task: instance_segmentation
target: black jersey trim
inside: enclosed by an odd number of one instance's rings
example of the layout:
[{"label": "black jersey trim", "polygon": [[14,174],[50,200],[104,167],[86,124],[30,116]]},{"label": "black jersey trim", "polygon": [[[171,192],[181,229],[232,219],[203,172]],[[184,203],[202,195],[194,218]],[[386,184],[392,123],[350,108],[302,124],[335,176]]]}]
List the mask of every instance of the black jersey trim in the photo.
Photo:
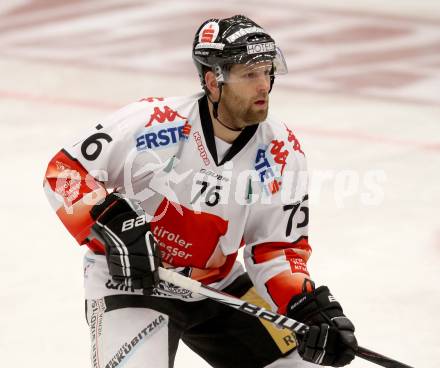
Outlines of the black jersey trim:
[{"label": "black jersey trim", "polygon": [[212,121],[209,110],[207,96],[205,95],[198,100],[201,123],[204,136],[208,149],[216,164],[218,167],[218,162],[216,146],[214,136],[213,126]]},{"label": "black jersey trim", "polygon": [[254,135],[258,128],[258,124],[252,125],[245,128],[235,140],[223,159],[219,163],[218,159],[214,135],[213,124],[209,110],[208,104],[208,100],[206,95],[205,95],[199,99],[199,109],[202,128],[206,143],[209,150],[217,166],[221,166],[226,162],[230,160],[238,153],[242,150]]}]

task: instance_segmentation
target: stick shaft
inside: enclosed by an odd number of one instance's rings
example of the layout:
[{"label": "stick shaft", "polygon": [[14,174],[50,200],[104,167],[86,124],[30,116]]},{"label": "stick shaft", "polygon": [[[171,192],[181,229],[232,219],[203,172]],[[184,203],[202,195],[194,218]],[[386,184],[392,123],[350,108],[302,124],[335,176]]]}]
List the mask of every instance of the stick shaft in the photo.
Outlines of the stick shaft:
[{"label": "stick shaft", "polygon": [[[266,320],[280,327],[286,328],[293,331],[297,334],[304,335],[310,327],[289,317],[270,311],[266,309],[242,300],[202,284],[200,282],[184,276],[173,271],[159,267],[159,275],[160,279],[193,292],[204,296],[255,317]],[[409,366],[392,359],[359,346],[355,354],[359,357],[381,366],[391,368],[413,368]]]},{"label": "stick shaft", "polygon": [[364,359],[381,366],[391,368],[414,368],[410,366],[392,359],[382,355],[370,350],[360,346],[359,345],[356,355]]}]

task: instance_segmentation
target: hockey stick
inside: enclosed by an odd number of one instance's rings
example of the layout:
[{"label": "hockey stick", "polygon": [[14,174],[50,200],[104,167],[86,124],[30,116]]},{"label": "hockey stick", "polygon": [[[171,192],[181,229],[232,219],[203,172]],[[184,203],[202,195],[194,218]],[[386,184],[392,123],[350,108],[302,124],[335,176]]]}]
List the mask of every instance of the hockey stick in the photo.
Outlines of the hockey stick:
[{"label": "hockey stick", "polygon": [[[283,315],[278,314],[247,302],[212,288],[190,278],[184,276],[173,271],[159,267],[159,273],[160,279],[193,292],[207,297],[218,302],[248,314],[268,321],[280,327],[289,329],[300,335],[305,334],[310,327],[300,322],[294,320]],[[393,368],[412,368],[412,367],[359,346],[355,354],[359,357],[384,367]]]}]

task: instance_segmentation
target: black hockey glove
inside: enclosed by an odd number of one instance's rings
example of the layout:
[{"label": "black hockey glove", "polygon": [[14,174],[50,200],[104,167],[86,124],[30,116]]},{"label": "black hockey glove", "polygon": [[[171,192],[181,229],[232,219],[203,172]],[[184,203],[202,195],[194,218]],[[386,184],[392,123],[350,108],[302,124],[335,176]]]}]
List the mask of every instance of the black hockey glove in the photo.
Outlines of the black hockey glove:
[{"label": "black hockey glove", "polygon": [[115,282],[137,289],[144,289],[144,294],[150,294],[159,281],[158,272],[160,261],[158,245],[151,231],[150,225],[146,220],[144,212],[137,202],[124,197],[117,193],[110,193],[102,203],[94,206],[90,213],[95,222],[91,229],[94,235],[104,243],[109,272]]},{"label": "black hockey glove", "polygon": [[[341,367],[347,365],[354,359],[357,348],[357,343],[354,333],[355,328],[351,321],[345,317],[341,306],[330,293],[329,289],[325,286],[321,286],[315,289],[312,282],[313,292],[304,292],[292,298],[287,308],[287,316],[304,323],[311,327],[304,336],[298,336],[299,340],[298,352],[303,359],[310,362],[326,366]],[[303,289],[306,290],[306,282]]]}]

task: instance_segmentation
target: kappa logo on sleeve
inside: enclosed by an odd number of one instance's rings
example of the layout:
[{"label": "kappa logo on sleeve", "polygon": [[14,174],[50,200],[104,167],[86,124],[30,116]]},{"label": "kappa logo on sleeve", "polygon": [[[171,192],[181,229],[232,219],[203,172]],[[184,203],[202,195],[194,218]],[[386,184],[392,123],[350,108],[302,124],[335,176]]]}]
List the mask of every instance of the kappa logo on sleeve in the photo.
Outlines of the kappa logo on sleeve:
[{"label": "kappa logo on sleeve", "polygon": [[292,145],[293,150],[296,151],[300,152],[303,156],[304,154],[304,152],[302,151],[300,143],[296,137],[292,130],[290,130],[285,124],[286,129],[288,133],[288,140]]}]

